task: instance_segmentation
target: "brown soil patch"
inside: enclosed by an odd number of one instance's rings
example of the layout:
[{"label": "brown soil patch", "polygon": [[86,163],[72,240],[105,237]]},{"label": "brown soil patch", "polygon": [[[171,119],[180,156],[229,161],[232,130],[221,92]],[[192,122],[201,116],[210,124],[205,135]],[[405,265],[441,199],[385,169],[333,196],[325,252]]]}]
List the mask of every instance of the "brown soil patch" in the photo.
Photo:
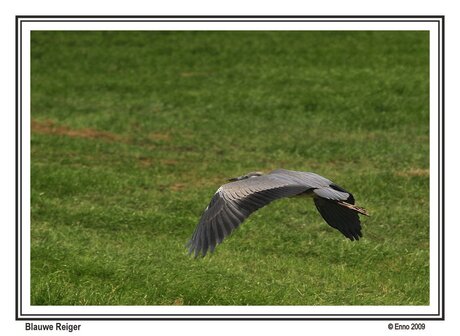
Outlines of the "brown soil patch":
[{"label": "brown soil patch", "polygon": [[185,189],[186,185],[187,184],[181,183],[175,183],[169,186],[170,190],[175,191],[180,191],[184,189]]},{"label": "brown soil patch", "polygon": [[108,141],[120,141],[124,140],[121,136],[110,132],[97,130],[95,129],[89,128],[73,129],[63,125],[58,125],[52,120],[39,121],[32,119],[31,126],[32,133],[47,134],[65,136],[72,137],[94,139],[100,139]]},{"label": "brown soil patch", "polygon": [[169,141],[171,138],[169,134],[165,133],[150,133],[148,136],[149,139],[155,141]]},{"label": "brown soil patch", "polygon": [[139,157],[138,160],[140,165],[144,167],[148,167],[153,165],[153,160],[149,158],[143,157]]},{"label": "brown soil patch", "polygon": [[159,161],[161,162],[161,164],[165,165],[174,166],[178,164],[179,162],[178,160],[170,159],[163,159]]},{"label": "brown soil patch", "polygon": [[179,162],[178,160],[170,159],[161,159],[157,161],[154,160],[154,159],[146,157],[139,157],[138,160],[140,165],[144,167],[149,167],[155,165],[156,162],[161,165],[174,166],[178,164]]},{"label": "brown soil patch", "polygon": [[413,168],[405,171],[399,172],[396,174],[399,176],[409,177],[418,176],[426,177],[429,176],[429,169]]},{"label": "brown soil patch", "polygon": [[183,298],[178,298],[174,300],[173,305],[183,305],[184,303],[184,302]]}]

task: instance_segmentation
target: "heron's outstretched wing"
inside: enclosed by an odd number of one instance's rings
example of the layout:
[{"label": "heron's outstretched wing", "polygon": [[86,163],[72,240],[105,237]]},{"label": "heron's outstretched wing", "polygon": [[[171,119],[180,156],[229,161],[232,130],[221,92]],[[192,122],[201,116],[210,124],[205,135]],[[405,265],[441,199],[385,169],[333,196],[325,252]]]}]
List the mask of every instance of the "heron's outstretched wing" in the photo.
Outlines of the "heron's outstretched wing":
[{"label": "heron's outstretched wing", "polygon": [[325,221],[332,227],[337,229],[344,235],[351,240],[359,240],[359,237],[362,237],[361,226],[357,210],[353,210],[353,209],[340,204],[340,201],[322,198],[320,197],[315,197],[314,202],[316,207]]},{"label": "heron's outstretched wing", "polygon": [[216,245],[220,243],[252,213],[273,201],[282,198],[297,195],[306,191],[310,188],[304,184],[286,179],[280,179],[272,175],[262,175],[264,176],[255,177],[226,184],[220,187],[212,198],[210,203],[204,212],[197,227],[191,239],[188,243],[189,252],[194,253],[196,257],[201,253],[204,257],[208,250],[213,251]]}]

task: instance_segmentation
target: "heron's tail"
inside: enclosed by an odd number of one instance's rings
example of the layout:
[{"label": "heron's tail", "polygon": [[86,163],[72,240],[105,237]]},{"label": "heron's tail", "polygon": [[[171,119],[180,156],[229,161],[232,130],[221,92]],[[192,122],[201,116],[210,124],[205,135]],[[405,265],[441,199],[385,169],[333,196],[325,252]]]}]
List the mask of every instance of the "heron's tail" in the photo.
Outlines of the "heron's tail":
[{"label": "heron's tail", "polygon": [[370,215],[367,210],[361,207],[359,207],[355,205],[342,201],[338,201],[337,203],[342,206],[346,207],[355,211],[361,214],[366,216],[370,216]]}]

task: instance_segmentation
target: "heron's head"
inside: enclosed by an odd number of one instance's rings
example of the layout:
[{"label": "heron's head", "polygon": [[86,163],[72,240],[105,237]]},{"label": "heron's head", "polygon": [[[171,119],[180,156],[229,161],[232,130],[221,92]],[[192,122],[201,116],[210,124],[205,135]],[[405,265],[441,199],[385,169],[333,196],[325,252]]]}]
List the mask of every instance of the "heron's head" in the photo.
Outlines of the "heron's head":
[{"label": "heron's head", "polygon": [[228,181],[237,181],[247,179],[249,178],[263,175],[263,173],[261,172],[251,172],[245,175],[233,178],[228,179]]}]

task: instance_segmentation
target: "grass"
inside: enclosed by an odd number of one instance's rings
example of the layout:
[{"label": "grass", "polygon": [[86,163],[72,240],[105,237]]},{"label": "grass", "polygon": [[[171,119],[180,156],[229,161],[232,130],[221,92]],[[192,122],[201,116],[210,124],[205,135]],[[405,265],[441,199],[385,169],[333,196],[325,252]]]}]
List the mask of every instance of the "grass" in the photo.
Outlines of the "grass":
[{"label": "grass", "polygon": [[[32,35],[31,232],[31,304],[38,305],[429,305],[429,103],[428,32],[407,31],[345,32],[57,32],[33,31]],[[209,257],[194,259],[187,256],[184,246],[214,191],[228,178],[256,170],[268,171],[278,168],[312,171],[325,176],[352,192],[360,205],[370,210],[372,217],[363,219],[363,240],[351,242],[324,223],[309,199],[282,199],[255,213]]]}]

